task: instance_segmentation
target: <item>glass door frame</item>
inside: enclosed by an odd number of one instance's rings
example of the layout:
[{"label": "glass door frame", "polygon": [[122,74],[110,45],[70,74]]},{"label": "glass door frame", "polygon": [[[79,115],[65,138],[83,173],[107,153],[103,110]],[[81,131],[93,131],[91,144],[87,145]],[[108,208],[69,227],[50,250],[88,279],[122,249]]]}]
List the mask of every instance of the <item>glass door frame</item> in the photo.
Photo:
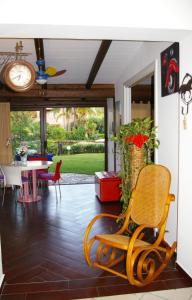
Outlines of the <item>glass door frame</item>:
[{"label": "glass door frame", "polygon": [[64,102],[59,105],[55,105],[49,104],[38,107],[36,104],[36,107],[30,105],[30,106],[25,105],[27,106],[22,105],[22,108],[20,105],[11,107],[11,111],[39,111],[40,113],[40,138],[41,152],[42,156],[47,154],[47,149],[46,124],[46,109],[52,107],[50,108],[77,107],[103,107],[104,109],[104,114],[105,134],[105,171],[109,170],[108,169],[108,152],[107,141],[108,137],[107,134],[108,130],[107,111],[107,104],[104,102],[101,106],[101,104],[98,105],[97,101],[94,101],[88,104],[87,102],[83,105],[76,104],[75,102],[71,101],[69,105]]}]

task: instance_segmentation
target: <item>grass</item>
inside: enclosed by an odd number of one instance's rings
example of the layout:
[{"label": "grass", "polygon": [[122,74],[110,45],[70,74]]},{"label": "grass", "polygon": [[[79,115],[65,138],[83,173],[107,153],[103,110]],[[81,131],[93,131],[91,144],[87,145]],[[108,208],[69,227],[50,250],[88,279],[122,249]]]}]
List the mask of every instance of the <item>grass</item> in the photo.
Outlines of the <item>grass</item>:
[{"label": "grass", "polygon": [[50,167],[50,171],[54,171],[55,169],[55,163],[60,160],[64,161],[63,162],[61,166],[61,173],[73,173],[86,174],[93,175],[95,172],[104,170],[104,153],[86,153],[84,154],[80,154],[64,155],[54,156],[54,160],[53,158],[54,164]]}]

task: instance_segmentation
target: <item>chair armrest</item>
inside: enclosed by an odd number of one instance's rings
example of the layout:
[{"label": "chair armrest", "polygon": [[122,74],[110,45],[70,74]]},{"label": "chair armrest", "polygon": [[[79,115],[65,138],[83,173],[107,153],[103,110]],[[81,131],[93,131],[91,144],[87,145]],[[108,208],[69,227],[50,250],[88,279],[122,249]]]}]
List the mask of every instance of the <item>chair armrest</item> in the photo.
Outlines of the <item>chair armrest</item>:
[{"label": "chair armrest", "polygon": [[169,194],[169,197],[170,201],[175,201],[175,195],[173,194]]},{"label": "chair armrest", "polygon": [[106,217],[114,219],[118,219],[119,217],[119,216],[106,213],[101,213],[103,214],[100,214],[94,217],[90,222],[87,227],[86,232],[89,230],[90,231],[89,229],[91,229],[95,222],[100,219]]},{"label": "chair armrest", "polygon": [[118,219],[119,217],[119,216],[106,213],[101,213],[103,214],[100,214],[94,217],[88,225],[85,232],[84,239],[85,240],[87,240],[90,232],[92,228],[96,221],[102,218],[106,217],[114,219]]}]

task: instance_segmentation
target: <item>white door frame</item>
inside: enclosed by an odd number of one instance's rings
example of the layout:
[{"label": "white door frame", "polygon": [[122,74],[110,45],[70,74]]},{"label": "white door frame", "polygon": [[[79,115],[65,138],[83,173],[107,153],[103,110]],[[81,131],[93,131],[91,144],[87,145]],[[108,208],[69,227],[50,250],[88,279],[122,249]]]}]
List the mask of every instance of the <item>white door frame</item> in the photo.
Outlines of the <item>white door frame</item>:
[{"label": "white door frame", "polygon": [[[129,122],[131,122],[131,87],[137,82],[153,73],[154,75],[154,126],[158,126],[158,75],[158,60],[156,60],[147,66],[142,70],[129,79],[124,83],[124,91],[123,106],[122,119],[122,123],[125,124]],[[155,163],[158,163],[158,149],[155,149]],[[157,139],[158,137],[158,132],[157,134]]]}]

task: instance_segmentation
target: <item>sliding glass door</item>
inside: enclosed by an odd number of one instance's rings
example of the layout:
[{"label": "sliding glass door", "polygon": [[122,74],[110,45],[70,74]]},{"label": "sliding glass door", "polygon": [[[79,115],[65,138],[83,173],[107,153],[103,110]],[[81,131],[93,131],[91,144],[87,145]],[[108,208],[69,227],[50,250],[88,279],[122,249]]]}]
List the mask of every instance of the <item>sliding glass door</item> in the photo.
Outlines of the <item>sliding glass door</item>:
[{"label": "sliding glass door", "polygon": [[41,148],[40,127],[40,111],[12,111],[11,114],[11,129],[12,139],[13,155],[15,155],[18,149],[22,143],[26,143],[28,146],[29,151],[29,155],[32,154],[41,153]]}]

